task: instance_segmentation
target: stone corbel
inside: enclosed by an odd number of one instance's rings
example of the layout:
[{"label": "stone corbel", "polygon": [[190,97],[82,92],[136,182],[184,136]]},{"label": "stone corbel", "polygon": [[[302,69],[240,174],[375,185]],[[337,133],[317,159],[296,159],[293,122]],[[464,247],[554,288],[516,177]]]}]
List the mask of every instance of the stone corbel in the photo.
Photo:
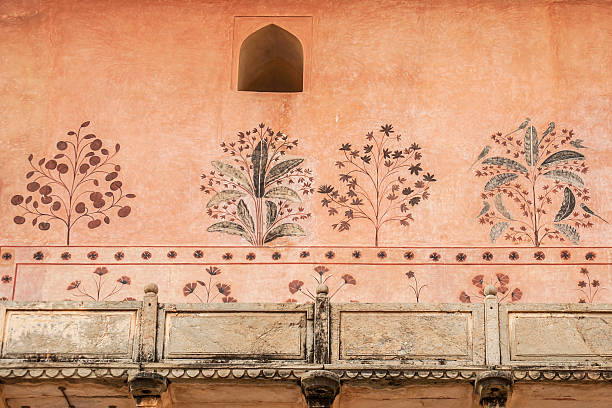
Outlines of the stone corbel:
[{"label": "stone corbel", "polygon": [[475,392],[478,397],[480,406],[484,408],[506,408],[511,395],[513,386],[512,373],[507,371],[487,371],[479,374],[475,383]]},{"label": "stone corbel", "polygon": [[309,408],[330,408],[332,405],[336,396],[339,392],[340,388],[340,381],[338,375],[332,372],[323,370],[314,370],[306,373],[301,379],[301,387]]},{"label": "stone corbel", "polygon": [[131,396],[135,399],[137,408],[161,408],[161,399],[163,394],[167,389],[167,378],[159,374],[152,372],[139,372],[128,379],[129,389]]}]

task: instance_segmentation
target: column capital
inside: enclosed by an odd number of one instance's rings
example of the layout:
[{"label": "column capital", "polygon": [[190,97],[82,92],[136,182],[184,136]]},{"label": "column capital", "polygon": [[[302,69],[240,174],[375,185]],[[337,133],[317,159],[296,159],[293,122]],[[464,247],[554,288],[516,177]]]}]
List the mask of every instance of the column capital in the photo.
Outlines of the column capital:
[{"label": "column capital", "polygon": [[323,370],[313,370],[304,374],[301,379],[301,387],[309,408],[330,408],[332,405],[334,400],[340,389],[340,381],[338,375],[332,372]]},{"label": "column capital", "polygon": [[512,373],[508,371],[493,370],[480,373],[477,377],[474,387],[476,393],[479,399],[479,404],[484,408],[505,408],[508,401],[511,395],[513,386]]}]

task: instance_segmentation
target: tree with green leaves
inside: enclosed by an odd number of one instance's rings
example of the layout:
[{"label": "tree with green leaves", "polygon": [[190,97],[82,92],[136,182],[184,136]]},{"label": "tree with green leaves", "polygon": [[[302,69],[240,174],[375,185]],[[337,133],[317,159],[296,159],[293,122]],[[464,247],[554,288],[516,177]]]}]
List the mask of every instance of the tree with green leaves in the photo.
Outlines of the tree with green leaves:
[{"label": "tree with green leaves", "polygon": [[475,176],[487,178],[482,195],[483,207],[477,217],[481,224],[490,226],[490,241],[495,242],[502,234],[504,239],[516,243],[527,242],[537,247],[546,241],[570,241],[575,244],[580,242],[579,228],[591,228],[596,218],[605,221],[585,204],[591,200],[589,189],[585,187],[584,174],[588,173],[585,156],[581,151],[587,148],[581,139],[577,139],[573,130],[563,129],[557,133],[555,123],[551,122],[540,136],[528,117],[519,127],[506,134],[496,133],[490,137],[500,152],[494,156],[488,156],[492,149],[489,145],[484,148],[474,163],[479,164],[475,171]]},{"label": "tree with green leaves", "polygon": [[222,142],[220,146],[231,159],[227,161],[213,161],[211,166],[215,169],[201,175],[203,182],[201,189],[204,193],[211,196],[206,206],[208,215],[217,222],[209,226],[207,231],[224,233],[239,236],[253,246],[262,246],[282,237],[300,236],[306,234],[299,222],[312,216],[301,204],[301,196],[305,197],[314,192],[312,171],[302,166],[304,159],[287,157],[289,153],[298,146],[298,141],[281,132],[275,132],[261,123],[258,127],[237,134],[237,140],[230,142]]}]

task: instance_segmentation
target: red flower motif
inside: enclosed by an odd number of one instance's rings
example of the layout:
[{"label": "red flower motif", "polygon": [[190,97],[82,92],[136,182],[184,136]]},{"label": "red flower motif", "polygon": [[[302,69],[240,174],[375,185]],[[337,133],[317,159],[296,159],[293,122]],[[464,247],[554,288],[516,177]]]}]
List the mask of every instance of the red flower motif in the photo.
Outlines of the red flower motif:
[{"label": "red flower motif", "polygon": [[237,301],[237,299],[229,296],[224,296],[222,299],[223,303],[236,303]]},{"label": "red flower motif", "polygon": [[297,300],[293,298],[288,298],[290,299],[287,299],[283,302],[286,303],[297,303]]},{"label": "red flower motif", "polygon": [[216,286],[220,294],[224,295],[225,296],[229,296],[231,292],[231,286],[226,284],[218,283],[217,282]]},{"label": "red flower motif", "polygon": [[459,297],[459,300],[464,303],[471,303],[471,299],[469,295],[464,291],[462,291]]},{"label": "red flower motif", "polygon": [[193,283],[188,283],[184,286],[183,291],[184,296],[187,296],[193,293],[195,290],[197,286],[196,282],[191,282]]},{"label": "red flower motif", "polygon": [[356,285],[356,281],[353,276],[349,274],[346,274],[341,277],[344,280],[345,284]]},{"label": "red flower motif", "polygon": [[406,275],[409,279],[414,278],[415,274],[413,271],[410,271],[406,273]]},{"label": "red flower motif", "polygon": [[77,288],[81,285],[81,281],[80,280],[76,280],[76,281],[71,282],[67,288],[67,290],[72,290]]},{"label": "red flower motif", "polygon": [[100,276],[102,276],[108,273],[109,272],[107,268],[105,267],[99,267],[95,269],[94,274],[96,274]]},{"label": "red flower motif", "polygon": [[304,282],[299,280],[295,280],[289,283],[289,290],[291,294],[293,294],[301,290],[301,288],[304,284]]},{"label": "red flower motif", "polygon": [[117,282],[123,285],[130,285],[131,283],[131,278],[127,276],[123,276],[118,279],[117,278]]},{"label": "red flower motif", "polygon": [[327,267],[323,266],[318,266],[314,268],[315,272],[316,272],[321,276],[325,273],[329,271],[329,269]]},{"label": "red flower motif", "polygon": [[212,266],[208,268],[206,268],[206,272],[210,275],[213,276],[221,274],[221,272],[220,268]]},{"label": "red flower motif", "polygon": [[1,279],[2,283],[8,284],[9,283],[12,281],[12,277],[9,275],[3,275]]},{"label": "red flower motif", "polygon": [[484,275],[480,274],[481,275],[476,275],[472,280],[473,285],[479,288],[482,288],[484,284]]},{"label": "red flower motif", "polygon": [[510,279],[508,275],[501,273],[497,273],[496,276],[500,285],[505,286],[509,284]]},{"label": "red flower motif", "polygon": [[521,299],[523,295],[522,291],[518,288],[516,288],[512,291],[511,296],[511,298],[513,302],[517,301]]}]

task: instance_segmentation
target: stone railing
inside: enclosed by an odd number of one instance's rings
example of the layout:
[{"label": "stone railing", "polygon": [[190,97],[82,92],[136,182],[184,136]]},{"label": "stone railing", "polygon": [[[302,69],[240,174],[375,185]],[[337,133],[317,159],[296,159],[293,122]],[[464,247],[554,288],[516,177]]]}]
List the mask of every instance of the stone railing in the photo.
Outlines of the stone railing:
[{"label": "stone railing", "polygon": [[221,380],[276,380],[300,383],[310,407],[330,406],[342,383],[424,381],[473,383],[482,406],[504,406],[515,382],[546,381],[609,381],[612,377],[612,305],[568,304],[498,304],[494,287],[487,287],[484,304],[330,304],[326,287],[319,286],[315,304],[157,304],[157,286],[149,284],[142,301],[85,303],[79,302],[4,302],[0,307],[2,323],[2,347],[0,357],[0,379],[9,382],[72,378],[129,381],[130,390],[140,406],[155,406],[170,382]]}]

